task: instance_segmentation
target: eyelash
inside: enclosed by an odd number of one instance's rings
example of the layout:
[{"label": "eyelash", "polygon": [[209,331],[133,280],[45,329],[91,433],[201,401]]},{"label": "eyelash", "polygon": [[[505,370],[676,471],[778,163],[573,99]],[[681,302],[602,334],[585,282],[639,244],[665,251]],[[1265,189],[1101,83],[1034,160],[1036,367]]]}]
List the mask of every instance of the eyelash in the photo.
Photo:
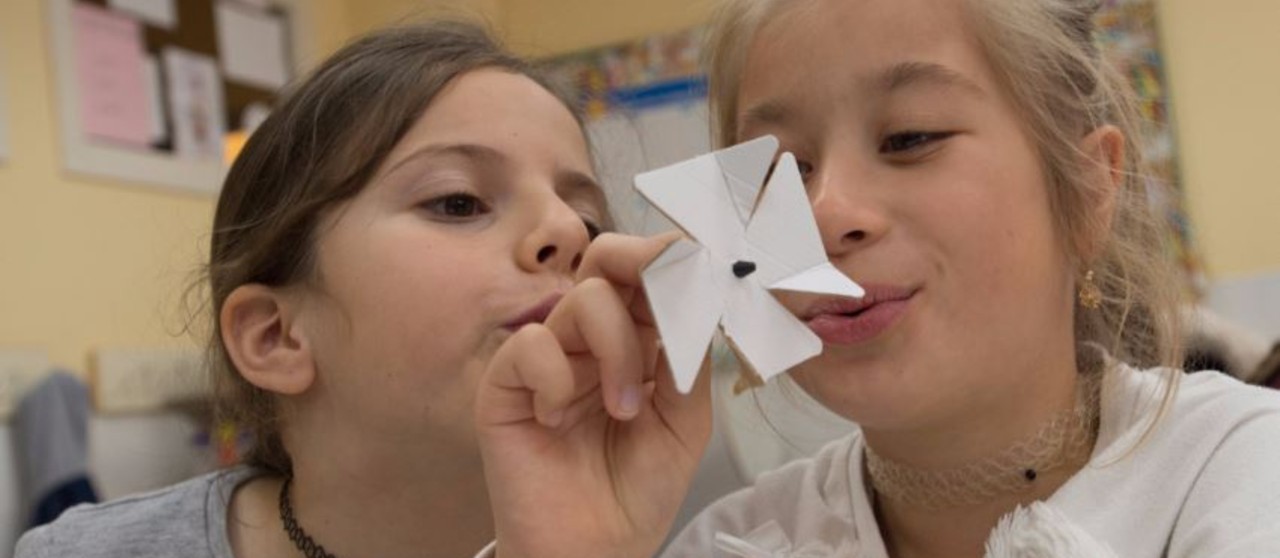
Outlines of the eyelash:
[{"label": "eyelash", "polygon": [[[440,196],[427,201],[422,204],[427,209],[447,219],[454,220],[464,220],[487,213],[491,210],[477,197],[467,193],[459,192]],[[604,232],[602,227],[593,221],[584,217],[582,221],[587,231],[589,240],[593,240]],[[450,202],[466,202],[473,205],[467,206],[470,211],[462,215],[450,212]]]},{"label": "eyelash", "polygon": [[582,220],[587,230],[589,241],[593,241],[604,232],[600,226],[594,222],[585,218],[582,219]]},{"label": "eyelash", "polygon": [[[430,199],[422,204],[424,208],[446,219],[457,220],[466,220],[489,212],[490,208],[479,198],[471,194],[460,192],[455,192]],[[460,202],[468,203],[466,215],[452,212],[461,208],[456,206],[450,207],[451,202],[456,204]]]},{"label": "eyelash", "polygon": [[[813,166],[812,164],[802,160],[797,160],[797,168],[802,178],[806,178],[813,170]],[[777,160],[775,159],[770,165],[765,176],[766,185],[771,178],[777,167]]]},{"label": "eyelash", "polygon": [[955,132],[936,132],[908,131],[889,135],[884,139],[879,148],[880,153],[886,155],[904,154],[915,151],[954,136]]},{"label": "eyelash", "polygon": [[[908,131],[888,135],[882,142],[878,150],[880,154],[890,156],[905,156],[956,135],[956,132],[936,132]],[[802,177],[806,179],[813,170],[812,164],[802,160],[797,160],[798,169]],[[776,159],[769,168],[766,176],[771,177],[777,165]]]}]

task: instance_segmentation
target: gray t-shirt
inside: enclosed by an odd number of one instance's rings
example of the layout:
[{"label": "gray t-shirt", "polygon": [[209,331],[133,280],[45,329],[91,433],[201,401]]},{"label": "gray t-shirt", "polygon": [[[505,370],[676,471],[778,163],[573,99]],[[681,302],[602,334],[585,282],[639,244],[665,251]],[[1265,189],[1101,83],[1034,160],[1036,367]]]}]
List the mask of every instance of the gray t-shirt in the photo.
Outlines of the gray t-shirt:
[{"label": "gray t-shirt", "polygon": [[123,498],[102,504],[77,506],[62,514],[55,522],[29,531],[18,541],[15,558],[77,557],[88,558],[163,557],[234,558],[229,543],[226,526],[228,506],[235,488],[263,472],[249,467],[237,467],[212,473],[157,491]]}]

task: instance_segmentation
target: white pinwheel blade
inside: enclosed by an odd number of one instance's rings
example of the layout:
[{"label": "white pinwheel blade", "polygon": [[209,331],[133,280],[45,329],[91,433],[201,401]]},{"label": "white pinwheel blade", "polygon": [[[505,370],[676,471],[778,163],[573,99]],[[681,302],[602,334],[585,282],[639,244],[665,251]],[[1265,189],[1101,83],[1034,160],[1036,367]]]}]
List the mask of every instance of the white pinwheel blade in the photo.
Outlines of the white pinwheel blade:
[{"label": "white pinwheel blade", "polygon": [[642,275],[647,297],[661,336],[665,354],[679,391],[689,394],[725,307],[725,298],[714,277],[709,255],[706,249],[686,239],[680,239],[670,246],[645,268]]},{"label": "white pinwheel blade", "polygon": [[743,223],[747,223],[755,209],[760,193],[774,156],[778,149],[779,141],[775,136],[767,135],[713,153],[724,175],[726,184],[735,207]]},{"label": "white pinwheel blade", "polygon": [[635,179],[635,187],[650,203],[703,246],[720,253],[729,253],[738,249],[746,225],[737,215],[722,173],[713,155],[704,155],[694,159],[637,175]]},{"label": "white pinwheel blade", "polygon": [[635,179],[635,187],[649,202],[697,241],[718,254],[738,253],[741,249],[747,222],[756,204],[761,185],[778,145],[777,138],[765,136],[752,141],[638,175]]},{"label": "white pinwheel blade", "polygon": [[794,156],[785,152],[779,160],[746,231],[749,257],[754,258],[759,267],[758,280],[766,286],[828,261]]},{"label": "white pinwheel blade", "polygon": [[796,292],[805,292],[821,294],[831,294],[856,298],[862,298],[866,293],[860,286],[845,275],[828,262],[801,272],[766,286],[771,290],[780,290]]},{"label": "white pinwheel blade", "polygon": [[755,284],[744,282],[733,294],[722,321],[722,325],[726,335],[741,355],[764,381],[820,353],[822,349],[822,342],[809,328],[794,316],[767,291]]}]

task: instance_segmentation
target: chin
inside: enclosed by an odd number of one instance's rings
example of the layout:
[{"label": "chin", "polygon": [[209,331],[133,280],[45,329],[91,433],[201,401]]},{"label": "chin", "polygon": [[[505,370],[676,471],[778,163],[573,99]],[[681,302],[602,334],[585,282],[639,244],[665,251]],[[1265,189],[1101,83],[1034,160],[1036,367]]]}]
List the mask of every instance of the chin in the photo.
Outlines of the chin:
[{"label": "chin", "polygon": [[861,424],[877,424],[901,415],[907,405],[900,404],[910,390],[905,381],[901,365],[881,359],[864,356],[853,358],[828,352],[794,369],[791,374],[795,381],[812,396],[833,412],[845,418]]}]

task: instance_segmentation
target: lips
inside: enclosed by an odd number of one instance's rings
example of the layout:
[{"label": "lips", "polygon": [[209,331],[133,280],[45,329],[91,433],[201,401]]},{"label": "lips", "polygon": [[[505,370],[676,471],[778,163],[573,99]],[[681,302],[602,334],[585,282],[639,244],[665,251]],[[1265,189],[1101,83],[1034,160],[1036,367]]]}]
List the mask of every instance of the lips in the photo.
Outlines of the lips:
[{"label": "lips", "polygon": [[867,295],[860,299],[825,298],[810,306],[800,317],[826,344],[841,345],[854,345],[872,340],[896,323],[905,312],[919,289],[877,285],[863,285]]},{"label": "lips", "polygon": [[537,304],[525,311],[503,326],[506,330],[515,331],[530,323],[543,323],[547,318],[554,307],[563,297],[563,293],[556,293],[547,297]]}]

